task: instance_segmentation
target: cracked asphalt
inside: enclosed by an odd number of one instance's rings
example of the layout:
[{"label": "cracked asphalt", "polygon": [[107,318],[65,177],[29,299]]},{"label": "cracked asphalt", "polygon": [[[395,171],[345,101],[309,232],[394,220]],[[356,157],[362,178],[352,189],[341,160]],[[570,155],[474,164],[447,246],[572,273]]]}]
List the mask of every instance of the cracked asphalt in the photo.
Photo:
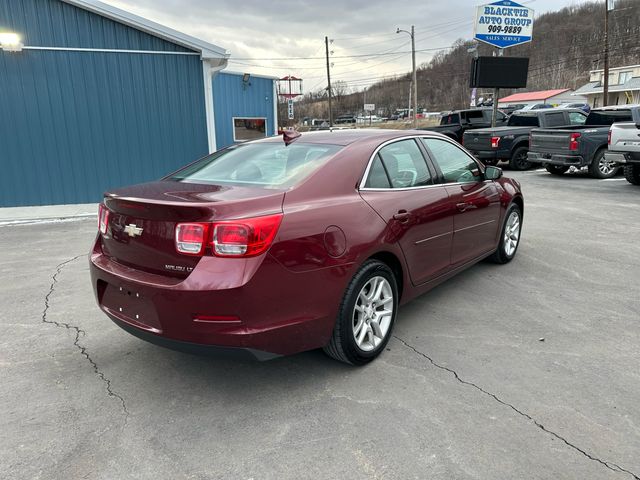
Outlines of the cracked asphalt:
[{"label": "cracked asphalt", "polygon": [[5,479],[371,479],[640,479],[640,190],[619,178],[600,182],[577,174],[558,179],[540,171],[509,173],[522,182],[526,199],[523,238],[516,260],[505,266],[481,263],[402,308],[387,352],[363,369],[339,364],[316,351],[262,363],[185,355],[145,343],[116,328],[96,307],[89,282],[87,254],[96,230],[94,220],[0,227],[0,478]]}]

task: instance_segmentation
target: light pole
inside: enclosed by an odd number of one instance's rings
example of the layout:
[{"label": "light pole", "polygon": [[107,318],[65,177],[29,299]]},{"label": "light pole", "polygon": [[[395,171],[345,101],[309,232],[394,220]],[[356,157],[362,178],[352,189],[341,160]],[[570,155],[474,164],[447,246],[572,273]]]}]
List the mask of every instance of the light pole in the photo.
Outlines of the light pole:
[{"label": "light pole", "polygon": [[400,33],[403,32],[409,34],[411,38],[412,52],[412,71],[413,103],[413,127],[416,128],[417,126],[417,83],[416,69],[415,54],[415,44],[414,25],[411,26],[411,31],[403,30],[398,27],[396,33]]}]

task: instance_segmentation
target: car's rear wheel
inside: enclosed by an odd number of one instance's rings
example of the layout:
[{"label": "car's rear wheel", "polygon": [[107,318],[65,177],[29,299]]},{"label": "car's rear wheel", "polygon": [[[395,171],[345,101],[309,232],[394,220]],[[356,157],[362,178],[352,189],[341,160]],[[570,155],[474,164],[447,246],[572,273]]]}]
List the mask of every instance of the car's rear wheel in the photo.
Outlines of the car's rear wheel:
[{"label": "car's rear wheel", "polygon": [[562,175],[565,173],[569,170],[569,166],[556,165],[552,165],[548,164],[550,165],[546,165],[546,170],[550,173],[554,175]]},{"label": "car's rear wheel", "polygon": [[602,179],[610,178],[616,175],[620,166],[615,162],[606,159],[605,155],[606,149],[602,148],[596,152],[592,161],[589,167],[589,173],[593,178]]},{"label": "car's rear wheel", "polygon": [[500,242],[495,252],[489,258],[492,262],[503,264],[510,262],[514,257],[517,251],[519,245],[522,222],[522,213],[518,205],[514,203],[510,205],[509,209],[507,210],[500,238]]},{"label": "car's rear wheel", "polygon": [[328,355],[340,361],[354,365],[364,365],[378,356],[384,349],[389,340],[397,313],[398,297],[397,283],[394,275],[390,268],[383,262],[373,259],[364,263],[351,280],[346,290],[341,303],[331,340],[324,350]]},{"label": "car's rear wheel", "polygon": [[518,147],[513,153],[509,162],[511,169],[520,171],[529,169],[533,165],[528,160],[528,147]]},{"label": "car's rear wheel", "polygon": [[630,183],[634,185],[640,185],[640,164],[629,164],[624,166],[624,175],[626,180]]}]

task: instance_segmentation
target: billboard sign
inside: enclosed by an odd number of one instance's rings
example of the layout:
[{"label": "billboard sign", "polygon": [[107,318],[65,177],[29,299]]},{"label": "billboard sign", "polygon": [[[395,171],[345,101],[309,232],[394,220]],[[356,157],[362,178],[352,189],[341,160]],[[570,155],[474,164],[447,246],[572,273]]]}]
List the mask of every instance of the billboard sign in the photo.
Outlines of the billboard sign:
[{"label": "billboard sign", "polygon": [[364,104],[364,110],[370,112],[374,111],[375,109],[375,104]]},{"label": "billboard sign", "polygon": [[509,0],[501,0],[493,3],[477,7],[474,38],[499,48],[506,48],[525,43],[530,42],[532,38],[534,10]]}]

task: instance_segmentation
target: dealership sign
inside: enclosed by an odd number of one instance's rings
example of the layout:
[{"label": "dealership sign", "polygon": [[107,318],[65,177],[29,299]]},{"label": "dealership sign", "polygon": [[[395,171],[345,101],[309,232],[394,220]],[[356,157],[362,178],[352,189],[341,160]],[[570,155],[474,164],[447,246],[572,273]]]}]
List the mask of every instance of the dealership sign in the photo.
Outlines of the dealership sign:
[{"label": "dealership sign", "polygon": [[531,41],[532,37],[534,10],[509,0],[502,0],[493,3],[477,7],[475,30],[475,39],[489,44],[499,48],[506,48]]}]

